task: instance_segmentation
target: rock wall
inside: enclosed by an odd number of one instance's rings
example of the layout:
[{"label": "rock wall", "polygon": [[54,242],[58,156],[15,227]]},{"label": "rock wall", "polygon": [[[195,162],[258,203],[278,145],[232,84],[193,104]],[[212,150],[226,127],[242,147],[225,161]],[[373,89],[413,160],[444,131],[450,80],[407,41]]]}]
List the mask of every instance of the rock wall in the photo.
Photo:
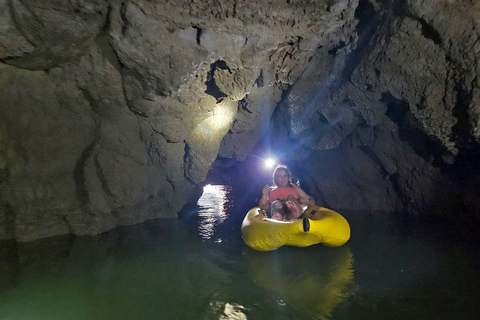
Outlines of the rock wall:
[{"label": "rock wall", "polygon": [[294,1],[221,1],[185,0],[170,1],[32,0],[0,0],[0,239],[32,240],[59,234],[95,234],[122,225],[134,224],[148,219],[174,217],[202,182],[217,155],[242,159],[262,136],[271,115],[283,92],[299,78],[319,44],[338,30],[353,26],[357,0]]},{"label": "rock wall", "polygon": [[304,182],[320,203],[333,208],[462,216],[480,225],[480,77],[480,7],[477,0],[450,1],[376,0],[221,1],[181,0],[170,1],[32,0],[0,0],[0,239],[32,240],[59,234],[96,234],[117,226],[133,224],[153,218],[172,218],[187,203],[196,201],[198,191],[215,159],[244,160],[272,124],[268,139],[291,162],[295,162],[307,176]]},{"label": "rock wall", "polygon": [[289,90],[275,115],[274,135],[278,149],[295,150],[293,158],[302,163],[303,172],[314,172],[307,184],[322,204],[335,208],[405,212],[417,215],[431,213],[463,219],[478,228],[480,219],[480,168],[478,161],[480,154],[479,118],[480,102],[480,4],[476,1],[384,1],[372,2],[361,0],[355,13],[358,23],[352,32],[337,37],[316,51],[313,60],[299,79]]}]

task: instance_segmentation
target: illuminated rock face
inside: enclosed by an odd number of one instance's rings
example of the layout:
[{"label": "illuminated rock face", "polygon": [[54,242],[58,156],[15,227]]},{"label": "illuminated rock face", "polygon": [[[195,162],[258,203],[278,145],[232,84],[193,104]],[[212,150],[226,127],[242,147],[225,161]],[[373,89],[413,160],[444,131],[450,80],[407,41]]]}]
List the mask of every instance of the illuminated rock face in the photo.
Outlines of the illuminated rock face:
[{"label": "illuminated rock face", "polygon": [[480,154],[480,62],[480,5],[477,1],[378,1],[374,3],[361,0],[355,16],[360,20],[356,30],[356,41],[332,41],[316,52],[306,70],[289,91],[276,113],[276,145],[287,149],[300,144],[304,147],[297,155],[305,173],[311,173],[309,184],[312,191],[322,204],[338,209],[401,211],[416,215],[431,213],[473,221],[480,222],[480,168],[478,161]]},{"label": "illuminated rock face", "polygon": [[122,225],[138,223],[152,218],[173,217],[195,193],[197,185],[203,182],[212,163],[218,156],[227,157],[244,158],[263,133],[282,92],[296,81],[322,39],[342,28],[352,29],[357,0],[293,1],[146,1],[114,1],[0,0],[0,239],[13,238],[24,241],[60,234],[94,234]]}]

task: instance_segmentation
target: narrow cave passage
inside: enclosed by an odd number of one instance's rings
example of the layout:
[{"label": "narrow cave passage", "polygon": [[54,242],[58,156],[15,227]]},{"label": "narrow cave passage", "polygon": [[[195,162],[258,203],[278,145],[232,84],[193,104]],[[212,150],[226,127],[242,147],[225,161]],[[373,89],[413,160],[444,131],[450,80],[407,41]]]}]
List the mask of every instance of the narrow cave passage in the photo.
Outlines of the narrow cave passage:
[{"label": "narrow cave passage", "polygon": [[[405,0],[106,1],[0,0],[0,319],[117,319],[358,320],[480,319],[480,91],[480,1],[466,0],[409,1]],[[258,209],[264,185],[272,185],[272,168],[265,165],[269,158],[288,166],[304,192],[316,200],[302,215],[287,219],[298,209],[279,194],[285,219],[270,219]],[[283,182],[279,188],[294,189]]]}]

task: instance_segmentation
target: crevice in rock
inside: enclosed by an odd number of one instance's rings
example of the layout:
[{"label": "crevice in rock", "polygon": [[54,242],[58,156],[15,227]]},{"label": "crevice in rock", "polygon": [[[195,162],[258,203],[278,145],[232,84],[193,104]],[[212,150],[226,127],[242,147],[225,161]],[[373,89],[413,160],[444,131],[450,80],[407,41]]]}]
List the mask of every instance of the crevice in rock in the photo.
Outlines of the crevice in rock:
[{"label": "crevice in rock", "polygon": [[284,102],[290,92],[292,85],[288,84],[283,84],[277,83],[276,86],[282,91],[281,94],[281,98],[279,103],[277,103],[277,105],[274,110],[278,109],[278,106],[282,104],[283,100]]},{"label": "crevice in rock", "polygon": [[322,112],[320,112],[316,113],[318,114],[318,118],[317,123],[326,125],[330,125],[330,123],[326,117],[324,116]]},{"label": "crevice in rock", "polygon": [[237,9],[236,11],[238,2],[239,1],[235,0],[233,6],[233,10],[232,17],[235,18],[236,18],[237,13]]},{"label": "crevice in rock", "polygon": [[263,69],[261,69],[260,72],[259,76],[257,78],[254,83],[257,87],[258,88],[263,88],[264,86]]},{"label": "crevice in rock", "polygon": [[145,113],[137,109],[134,105],[131,99],[129,99],[125,85],[125,77],[131,77],[137,80],[142,84],[142,89],[146,90],[144,86],[144,82],[142,80],[142,76],[137,70],[126,67],[121,61],[118,56],[119,55],[116,55],[120,65],[121,70],[122,82],[122,90],[126,105],[129,110],[136,115],[146,118],[149,116]]},{"label": "crevice in rock", "polygon": [[395,192],[398,196],[400,200],[402,203],[404,209],[408,208],[407,207],[407,199],[406,199],[403,191],[402,190],[400,183],[400,174],[397,172],[393,174],[388,176],[388,177]]},{"label": "crevice in rock", "polygon": [[109,5],[107,12],[106,19],[105,23],[95,40],[98,47],[103,57],[107,59],[110,63],[120,74],[121,72],[120,62],[116,53],[109,41],[109,31],[111,24],[111,13],[112,9]]},{"label": "crevice in rock", "polygon": [[85,166],[88,159],[89,159],[98,140],[96,132],[96,137],[90,145],[85,148],[77,162],[74,169],[73,174],[73,180],[74,180],[77,197],[82,211],[91,216],[94,215],[88,205],[89,201],[89,193],[86,186],[85,177]]},{"label": "crevice in rock", "polygon": [[221,91],[219,87],[216,85],[214,75],[216,70],[218,69],[231,71],[224,60],[218,60],[212,64],[210,70],[207,74],[207,80],[205,83],[207,87],[206,91],[204,92],[212,96],[219,102],[224,98],[228,96],[227,95]]},{"label": "crevice in rock", "polygon": [[342,72],[342,78],[350,82],[352,73],[359,63],[365,50],[374,38],[377,29],[383,21],[381,17],[380,13],[375,12],[373,5],[367,0],[360,0],[357,8],[354,14],[359,21],[356,27],[357,35],[358,39],[355,45],[355,49],[350,52],[345,58],[345,66]]},{"label": "crevice in rock", "polygon": [[387,105],[387,109],[386,114],[388,118],[398,125],[403,126],[406,121],[406,115],[409,110],[409,104],[403,100],[397,99],[389,92],[383,92],[380,101]]},{"label": "crevice in rock", "polygon": [[[231,70],[228,66],[226,62],[227,61],[221,60],[217,60],[217,61],[213,63],[211,67],[215,70],[218,69],[227,70],[231,71]],[[212,75],[213,77],[213,72]]]},{"label": "crevice in rock", "polygon": [[421,25],[422,26],[421,31],[423,36],[428,39],[432,40],[435,44],[440,45],[443,43],[442,39],[438,31],[426,22],[423,18],[419,18],[414,19],[417,20]]},{"label": "crevice in rock", "polygon": [[[141,81],[142,77],[137,71],[133,69],[127,68],[121,60],[114,46],[111,42],[111,38],[109,35],[109,29],[111,24],[110,20],[111,18],[110,14],[106,15],[108,18],[106,23],[99,36],[97,39],[99,39],[98,44],[103,56],[109,60],[112,64],[119,72],[121,76],[122,80],[122,90],[126,105],[129,110],[133,113],[140,116],[144,117],[148,117],[148,115],[139,111],[134,107],[132,103],[128,98],[124,82],[125,75],[128,73],[128,75],[134,77],[139,80],[139,82],[143,84]],[[105,38],[106,42],[105,44],[103,40]],[[110,13],[110,6],[108,12]],[[124,5],[125,3],[121,4]]]},{"label": "crevice in rock", "polygon": [[345,47],[346,45],[347,44],[343,41],[339,41],[341,42],[336,46],[328,51],[328,54],[332,55],[336,55],[338,50],[339,50]]},{"label": "crevice in rock", "polygon": [[107,13],[105,18],[105,22],[103,26],[100,31],[100,33],[106,33],[110,28],[111,23],[110,22],[111,18],[111,14],[112,8],[110,4],[107,8]]},{"label": "crevice in rock", "polygon": [[137,115],[144,118],[148,118],[148,114],[144,112],[142,112],[133,107],[131,101],[130,103],[128,99],[127,102],[127,104],[129,108],[130,111],[136,115]]},{"label": "crevice in rock", "polygon": [[396,98],[388,92],[383,92],[380,101],[386,105],[387,109],[385,115],[398,126],[398,130],[399,138],[410,145],[417,154],[422,157],[425,161],[429,161],[433,156],[433,166],[439,166],[443,164],[441,153],[445,149],[439,141],[425,133],[421,125],[415,117],[410,111],[410,107],[408,103],[402,100]]},{"label": "crevice in rock", "polygon": [[[185,145],[184,150],[184,154],[183,159],[184,165],[188,163],[189,162],[189,158],[190,148],[189,144],[184,141]],[[187,171],[186,169],[185,172]]]},{"label": "crevice in rock", "polygon": [[176,193],[176,191],[175,182],[172,180],[167,178],[167,182],[171,185],[173,192]]},{"label": "crevice in rock", "polygon": [[239,101],[239,105],[241,109],[241,110],[245,110],[247,112],[251,114],[253,113],[252,111],[248,109],[248,105],[247,98],[245,98]]},{"label": "crevice in rock", "polygon": [[90,106],[93,113],[98,114],[99,114],[99,108],[95,100],[88,91],[88,90],[81,87],[78,87],[78,88],[84,97],[89,103]]},{"label": "crevice in rock", "polygon": [[97,156],[93,156],[97,177],[99,178],[102,188],[103,192],[109,197],[114,198],[114,196],[110,189],[108,185],[107,180],[104,174],[100,164]]},{"label": "crevice in rock", "polygon": [[203,31],[203,29],[199,27],[195,26],[192,27],[195,29],[196,29],[196,41],[197,45],[201,45],[201,38]]},{"label": "crevice in rock", "polygon": [[456,124],[452,128],[452,139],[456,144],[459,149],[459,156],[466,160],[469,159],[477,162],[480,157],[480,143],[476,141],[473,135],[473,129],[470,122],[469,112],[469,108],[472,98],[472,92],[469,92],[462,83],[458,83],[454,89],[457,93],[455,106],[453,110],[453,115],[457,120]]},{"label": "crevice in rock", "polygon": [[128,27],[130,27],[130,23],[127,18],[126,15],[126,3],[124,2],[122,2],[120,9],[120,16],[122,20],[123,23],[121,32],[123,36],[125,36],[127,31]]},{"label": "crevice in rock", "polygon": [[357,34],[361,34],[368,26],[369,22],[371,19],[375,14],[375,9],[373,5],[370,1],[366,0],[359,0],[358,5],[354,13],[354,17],[359,21],[356,26]]},{"label": "crevice in rock", "polygon": [[19,66],[17,62],[22,60],[23,57],[17,57],[5,56],[7,57],[3,57],[2,61],[3,63],[20,70],[37,71],[42,71],[48,73],[53,68],[57,66],[57,64],[55,65],[50,65],[46,67],[42,68],[27,67]]},{"label": "crevice in rock", "polygon": [[426,98],[424,94],[420,96],[420,101],[414,106],[418,109],[416,110],[422,110],[426,108]]},{"label": "crevice in rock", "polygon": [[153,126],[151,126],[152,131],[153,131],[163,137],[166,142],[169,143],[179,143],[176,141],[170,140],[164,133],[159,131]]},{"label": "crevice in rock", "polygon": [[191,161],[190,148],[189,144],[185,141],[184,140],[185,145],[184,152],[183,160],[184,174],[184,178],[193,185],[197,185],[196,184],[189,176],[189,171],[191,167]]}]

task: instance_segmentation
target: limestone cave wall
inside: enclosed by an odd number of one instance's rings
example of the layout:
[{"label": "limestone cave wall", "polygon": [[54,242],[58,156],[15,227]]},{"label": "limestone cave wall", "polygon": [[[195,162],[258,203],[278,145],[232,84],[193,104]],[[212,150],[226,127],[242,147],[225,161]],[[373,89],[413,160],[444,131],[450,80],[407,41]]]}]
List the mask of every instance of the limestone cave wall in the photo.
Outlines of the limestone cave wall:
[{"label": "limestone cave wall", "polygon": [[322,38],[354,20],[355,0],[317,1],[207,1],[200,0],[154,1],[0,0],[0,239],[13,238],[23,241],[60,234],[94,234],[122,225],[137,223],[148,219],[174,217],[205,178],[211,164],[216,159],[222,139],[229,130],[236,132],[236,150],[224,148],[225,153],[246,153],[262,135],[269,119],[284,90],[296,81]]},{"label": "limestone cave wall", "polygon": [[480,211],[480,180],[476,165],[480,141],[479,4],[473,0],[452,1],[368,0],[215,1],[187,0],[164,1],[40,0],[0,0],[0,239],[32,240],[59,234],[95,234],[122,225],[135,224],[152,218],[173,218],[186,203],[196,200],[197,192],[216,158],[243,161],[272,124],[271,134],[277,148],[291,148],[290,158],[314,173],[307,182],[316,197],[330,207],[419,213],[437,209],[447,213],[460,208],[470,212]]},{"label": "limestone cave wall", "polygon": [[314,172],[309,182],[310,188],[321,204],[340,209],[398,212],[414,215],[434,214],[442,217],[460,219],[478,230],[480,218],[480,110],[480,23],[480,3],[473,1],[385,1],[371,2],[361,0],[355,12],[358,23],[348,36],[337,36],[317,50],[303,74],[289,90],[275,115],[273,135],[277,148],[291,150],[306,172]]}]

